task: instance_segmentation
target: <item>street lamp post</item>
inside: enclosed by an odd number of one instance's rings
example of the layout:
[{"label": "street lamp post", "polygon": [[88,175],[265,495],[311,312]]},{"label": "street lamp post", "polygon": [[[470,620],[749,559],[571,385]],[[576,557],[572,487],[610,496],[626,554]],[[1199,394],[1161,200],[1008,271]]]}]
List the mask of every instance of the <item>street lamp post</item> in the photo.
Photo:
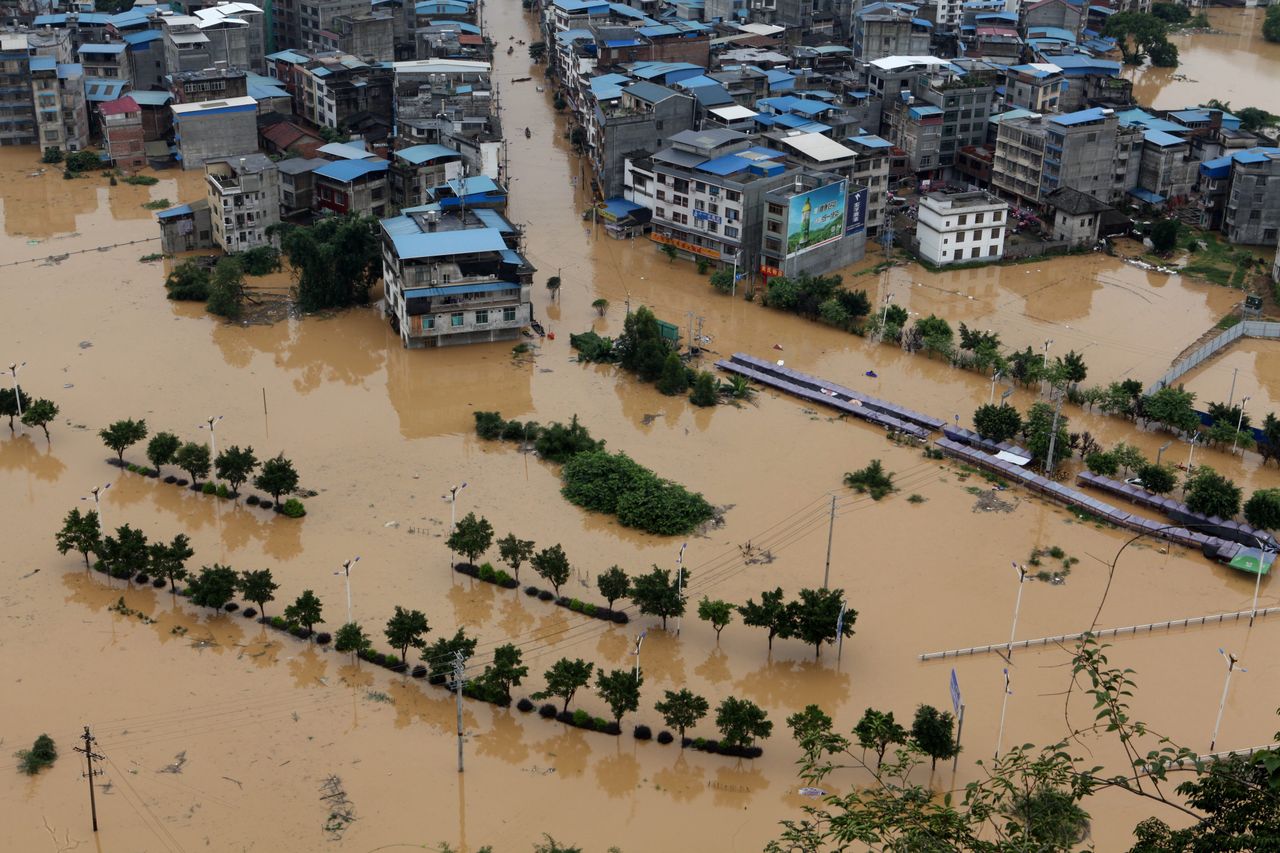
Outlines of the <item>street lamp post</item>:
[{"label": "street lamp post", "polygon": [[1002,371],[996,371],[993,375],[991,381],[991,388],[989,396],[989,401],[988,405],[992,405],[994,401],[994,392],[997,382],[1002,376]]},{"label": "street lamp post", "polygon": [[635,658],[634,671],[634,676],[637,683],[639,682],[640,672],[640,653],[642,644],[648,632],[643,630],[638,636],[633,654]]},{"label": "street lamp post", "polygon": [[[441,497],[451,503],[451,515],[450,536],[456,528],[456,504],[458,493],[467,487],[467,483],[464,482],[459,485],[451,486],[448,494]],[[450,551],[450,565],[452,569],[454,559],[454,552],[451,546]]]},{"label": "street lamp post", "polygon": [[1249,396],[1244,396],[1241,401],[1240,412],[1238,419],[1236,434],[1233,438],[1232,454],[1234,454],[1237,446],[1239,433],[1242,427],[1243,418],[1245,413],[1244,408],[1246,403],[1252,398]]},{"label": "street lamp post", "polygon": [[17,377],[18,372],[26,365],[26,361],[19,363],[11,363],[8,368],[13,382],[18,417],[20,420],[22,415],[21,394],[20,387]]},{"label": "street lamp post", "polygon": [[1019,615],[1020,607],[1025,579],[1028,573],[1026,566],[1013,562],[1011,566],[1018,572],[1019,578],[1018,582],[1019,586],[1016,599],[1010,638],[1007,650],[1006,658],[1011,664],[1012,646],[1016,633],[1016,627]]},{"label": "street lamp post", "polygon": [[350,572],[355,563],[359,563],[360,557],[356,556],[343,563],[341,569],[334,572],[334,575],[343,575],[346,589],[347,609],[347,623],[352,623],[352,602],[350,582]]},{"label": "street lamp post", "polygon": [[201,430],[207,429],[210,433],[211,453],[211,457],[215,462],[213,467],[214,483],[218,482],[216,463],[217,456],[216,443],[216,425],[223,419],[222,415],[209,417],[204,424],[198,425]]},{"label": "street lamp post", "polygon": [[1172,440],[1171,440],[1164,443],[1158,450],[1156,463],[1157,467],[1160,465],[1162,454],[1172,445]]},{"label": "street lamp post", "polygon": [[1194,472],[1193,462],[1194,450],[1197,442],[1201,434],[1197,431],[1188,442],[1190,447],[1187,467],[1188,475]]},{"label": "street lamp post", "polygon": [[1245,668],[1237,666],[1239,659],[1232,653],[1227,653],[1220,647],[1219,652],[1226,660],[1228,664],[1224,687],[1209,749],[1210,754],[1214,751],[1221,721],[1223,716],[1230,683],[1234,671],[1247,672]]},{"label": "street lamp post", "polygon": [[[100,534],[106,535],[107,529],[104,520],[103,513],[101,509],[103,494],[106,490],[110,488],[110,483],[100,486],[94,487],[90,492],[90,496],[94,503],[94,510],[97,514]],[[81,501],[87,501],[90,497],[81,497]]]},{"label": "street lamp post", "polygon": [[1047,373],[1047,358],[1051,346],[1054,341],[1050,339],[1045,341],[1044,346],[1044,350],[1042,364],[1042,373]]},{"label": "street lamp post", "polygon": [[1011,686],[1009,670],[1006,666],[1003,670],[1004,680],[1004,692],[1000,717],[997,741],[995,749],[994,758],[998,759],[1001,750],[1007,707],[1007,702],[1008,698],[1011,694]]}]

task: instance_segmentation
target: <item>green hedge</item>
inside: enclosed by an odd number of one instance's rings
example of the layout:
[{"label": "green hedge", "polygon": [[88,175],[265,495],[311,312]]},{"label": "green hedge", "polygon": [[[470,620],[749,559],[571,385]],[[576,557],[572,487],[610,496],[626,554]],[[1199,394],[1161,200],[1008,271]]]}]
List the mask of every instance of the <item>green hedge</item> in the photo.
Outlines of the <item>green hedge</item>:
[{"label": "green hedge", "polygon": [[562,468],[562,493],[570,502],[593,511],[616,515],[622,525],[662,535],[686,534],[714,516],[714,508],[699,494],[690,492],[678,484],[661,478],[622,453],[610,454],[602,450],[575,454]]}]

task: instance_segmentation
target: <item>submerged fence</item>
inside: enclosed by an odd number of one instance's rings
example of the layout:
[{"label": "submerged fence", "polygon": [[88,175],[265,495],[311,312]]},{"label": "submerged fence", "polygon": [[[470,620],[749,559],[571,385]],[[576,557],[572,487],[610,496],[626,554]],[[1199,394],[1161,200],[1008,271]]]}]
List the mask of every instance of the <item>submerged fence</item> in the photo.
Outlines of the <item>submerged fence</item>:
[{"label": "submerged fence", "polygon": [[[1176,627],[1188,627],[1222,623],[1250,617],[1255,612],[1251,609],[1235,612],[1214,614],[1166,621],[1068,634],[995,644],[919,654],[918,659],[922,661],[938,660],[947,658],[1008,651],[1012,649],[1022,649],[1081,640],[1087,633],[1100,638],[1151,633],[1157,630],[1170,630]],[[1255,615],[1259,618],[1280,613],[1280,607],[1258,608]]]},{"label": "submerged fence", "polygon": [[1280,323],[1255,320],[1244,320],[1198,348],[1179,361],[1149,387],[1146,393],[1150,394],[1173,383],[1182,376],[1212,357],[1242,337],[1273,339],[1280,339]]}]

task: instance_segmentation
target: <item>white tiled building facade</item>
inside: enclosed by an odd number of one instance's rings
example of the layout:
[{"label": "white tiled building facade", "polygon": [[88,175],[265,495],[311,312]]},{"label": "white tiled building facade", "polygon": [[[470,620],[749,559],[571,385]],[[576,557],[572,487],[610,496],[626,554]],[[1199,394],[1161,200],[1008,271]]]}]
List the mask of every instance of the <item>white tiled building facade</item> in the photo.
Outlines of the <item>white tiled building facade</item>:
[{"label": "white tiled building facade", "polygon": [[1009,205],[982,191],[954,193],[934,192],[921,197],[916,234],[921,257],[936,266],[966,262],[999,260],[1003,255]]}]

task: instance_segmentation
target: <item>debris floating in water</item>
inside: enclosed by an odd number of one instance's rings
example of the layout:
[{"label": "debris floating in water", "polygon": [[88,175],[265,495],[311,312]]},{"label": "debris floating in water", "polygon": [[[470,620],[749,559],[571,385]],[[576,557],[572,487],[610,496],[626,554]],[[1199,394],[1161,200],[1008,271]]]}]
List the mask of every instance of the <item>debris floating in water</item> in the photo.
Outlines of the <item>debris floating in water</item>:
[{"label": "debris floating in water", "polygon": [[799,795],[809,797],[816,797],[825,796],[827,792],[822,789],[814,787],[803,787],[798,790]]}]

